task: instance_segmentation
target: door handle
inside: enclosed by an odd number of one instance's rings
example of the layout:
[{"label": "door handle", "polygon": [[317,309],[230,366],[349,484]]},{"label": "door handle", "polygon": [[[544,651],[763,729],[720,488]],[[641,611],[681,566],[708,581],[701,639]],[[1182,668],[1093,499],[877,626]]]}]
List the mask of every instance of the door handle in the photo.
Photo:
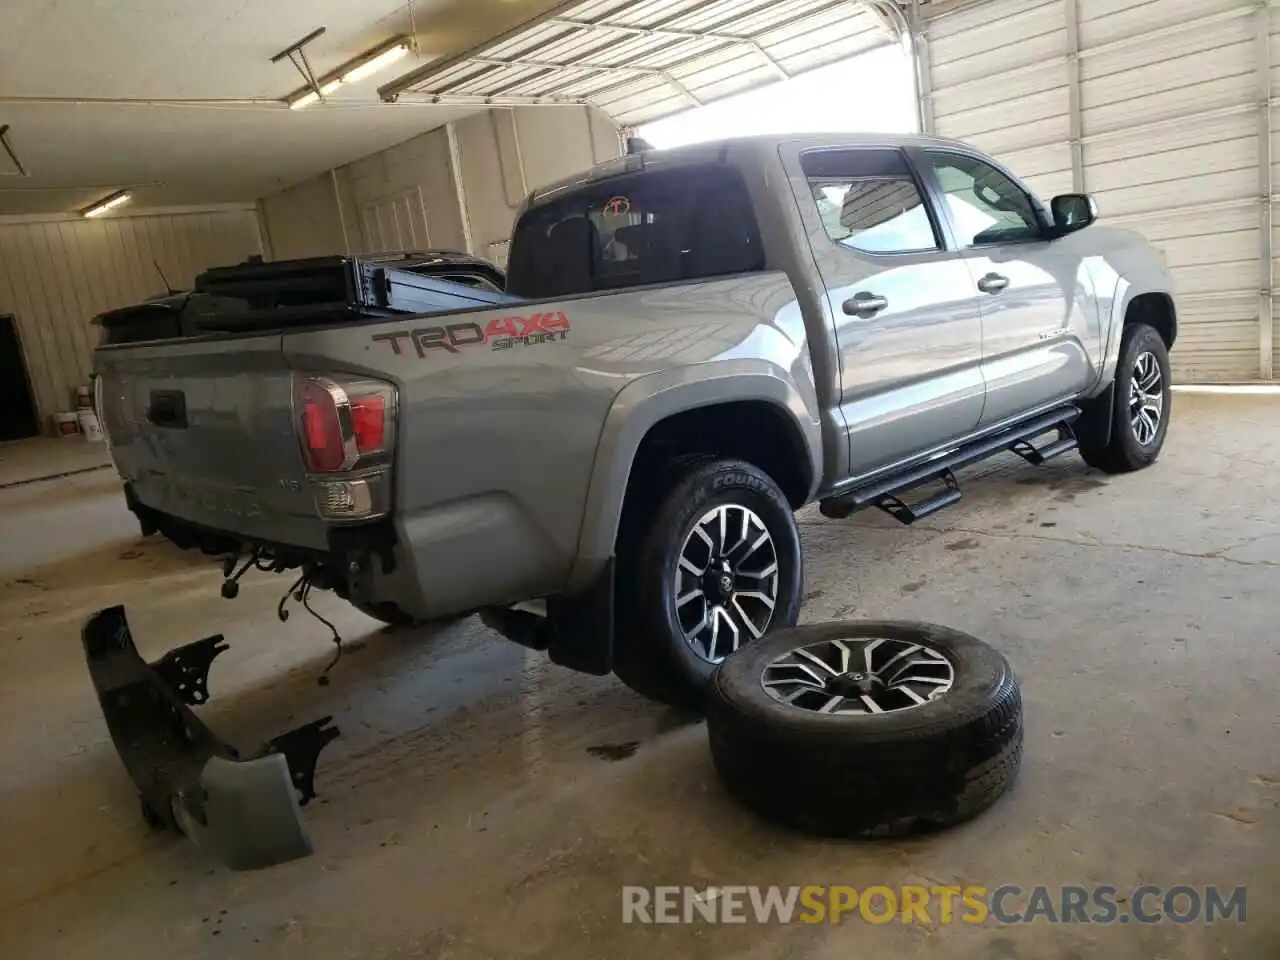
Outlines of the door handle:
[{"label": "door handle", "polygon": [[980,291],[989,294],[998,294],[1004,290],[1009,286],[1010,282],[1008,278],[995,273],[989,273],[978,281],[977,285]]},{"label": "door handle", "polygon": [[882,296],[866,292],[860,292],[844,302],[842,308],[845,314],[862,318],[870,318],[888,307],[888,299]]}]

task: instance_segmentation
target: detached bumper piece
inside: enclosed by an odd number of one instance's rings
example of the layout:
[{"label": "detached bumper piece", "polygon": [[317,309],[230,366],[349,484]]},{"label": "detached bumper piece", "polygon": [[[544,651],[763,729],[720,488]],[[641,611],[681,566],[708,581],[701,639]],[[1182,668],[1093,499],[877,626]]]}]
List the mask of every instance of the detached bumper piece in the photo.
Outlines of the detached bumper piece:
[{"label": "detached bumper piece", "polygon": [[213,733],[190,708],[208,701],[208,673],[213,660],[229,646],[217,635],[175,649],[151,665],[144,661],[135,647],[123,605],[100,610],[85,623],[81,635],[91,677],[114,745],[139,793],[143,817],[152,827],[174,829],[189,837],[199,849],[234,870],[257,869],[304,857],[313,851],[302,822],[300,808],[314,798],[314,773],[319,753],[340,734],[328,716],[277,737],[252,754],[243,754]]}]

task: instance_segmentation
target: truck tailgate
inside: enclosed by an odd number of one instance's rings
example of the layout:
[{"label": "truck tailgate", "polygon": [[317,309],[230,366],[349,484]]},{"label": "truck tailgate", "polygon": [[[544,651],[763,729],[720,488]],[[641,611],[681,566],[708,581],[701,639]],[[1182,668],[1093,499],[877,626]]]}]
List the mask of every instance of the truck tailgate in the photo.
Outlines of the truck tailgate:
[{"label": "truck tailgate", "polygon": [[265,336],[181,341],[99,349],[96,357],[100,410],[117,467],[143,505],[192,523],[249,539],[319,549],[325,548],[327,527],[317,514],[293,422],[293,388],[279,333]]}]

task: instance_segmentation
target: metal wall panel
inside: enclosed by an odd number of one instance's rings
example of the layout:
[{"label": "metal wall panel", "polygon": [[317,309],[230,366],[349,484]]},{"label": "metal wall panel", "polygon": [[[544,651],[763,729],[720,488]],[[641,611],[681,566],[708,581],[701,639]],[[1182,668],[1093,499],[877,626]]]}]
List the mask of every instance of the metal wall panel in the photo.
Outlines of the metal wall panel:
[{"label": "metal wall panel", "polygon": [[1011,165],[1043,198],[1075,188],[1094,193],[1104,220],[1142,231],[1166,254],[1182,298],[1179,342],[1172,358],[1176,377],[1184,381],[1244,381],[1272,376],[1271,291],[1280,273],[1264,261],[1277,246],[1265,242],[1271,231],[1272,158],[1280,165],[1280,134],[1264,135],[1269,76],[1280,69],[1280,44],[1258,40],[1258,23],[1272,18],[1267,6],[1246,0],[990,0],[926,18],[923,27],[929,95],[936,133],[971,141]]},{"label": "metal wall panel", "polygon": [[95,314],[165,292],[158,266],[174,288],[188,288],[197,274],[210,266],[235,263],[261,250],[255,212],[247,210],[176,215],[0,224],[0,314],[14,313],[43,428],[48,429],[52,413],[71,408],[74,388],[87,382],[91,352],[98,340],[98,330],[89,323]]}]

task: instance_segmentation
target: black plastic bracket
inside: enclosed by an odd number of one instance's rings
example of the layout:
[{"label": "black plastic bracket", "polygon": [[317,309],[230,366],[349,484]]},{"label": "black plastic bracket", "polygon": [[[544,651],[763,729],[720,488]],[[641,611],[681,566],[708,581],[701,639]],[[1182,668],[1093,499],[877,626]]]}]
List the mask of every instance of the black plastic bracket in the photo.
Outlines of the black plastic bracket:
[{"label": "black plastic bracket", "polygon": [[230,648],[221,635],[215,635],[172,650],[150,665],[163,683],[170,687],[182,702],[188,706],[202,705],[209,700],[208,677],[211,666],[216,657]]},{"label": "black plastic bracket", "polygon": [[298,812],[301,803],[314,797],[314,773],[318,755],[339,733],[327,717],[275,738],[248,757],[215,735],[188,706],[206,700],[208,667],[227,646],[221,637],[213,637],[176,649],[152,665],[143,660],[134,643],[123,605],[98,610],[82,627],[82,642],[91,678],[114,746],[138,792],[145,821],[150,825],[177,830],[235,870],[269,866],[307,855],[312,851]]},{"label": "black plastic bracket", "polygon": [[304,807],[316,796],[314,788],[314,775],[319,756],[324,747],[341,735],[338,728],[331,725],[332,717],[327,716],[274,738],[262,747],[262,754],[281,753],[286,758],[293,786],[297,790],[299,804]]}]

